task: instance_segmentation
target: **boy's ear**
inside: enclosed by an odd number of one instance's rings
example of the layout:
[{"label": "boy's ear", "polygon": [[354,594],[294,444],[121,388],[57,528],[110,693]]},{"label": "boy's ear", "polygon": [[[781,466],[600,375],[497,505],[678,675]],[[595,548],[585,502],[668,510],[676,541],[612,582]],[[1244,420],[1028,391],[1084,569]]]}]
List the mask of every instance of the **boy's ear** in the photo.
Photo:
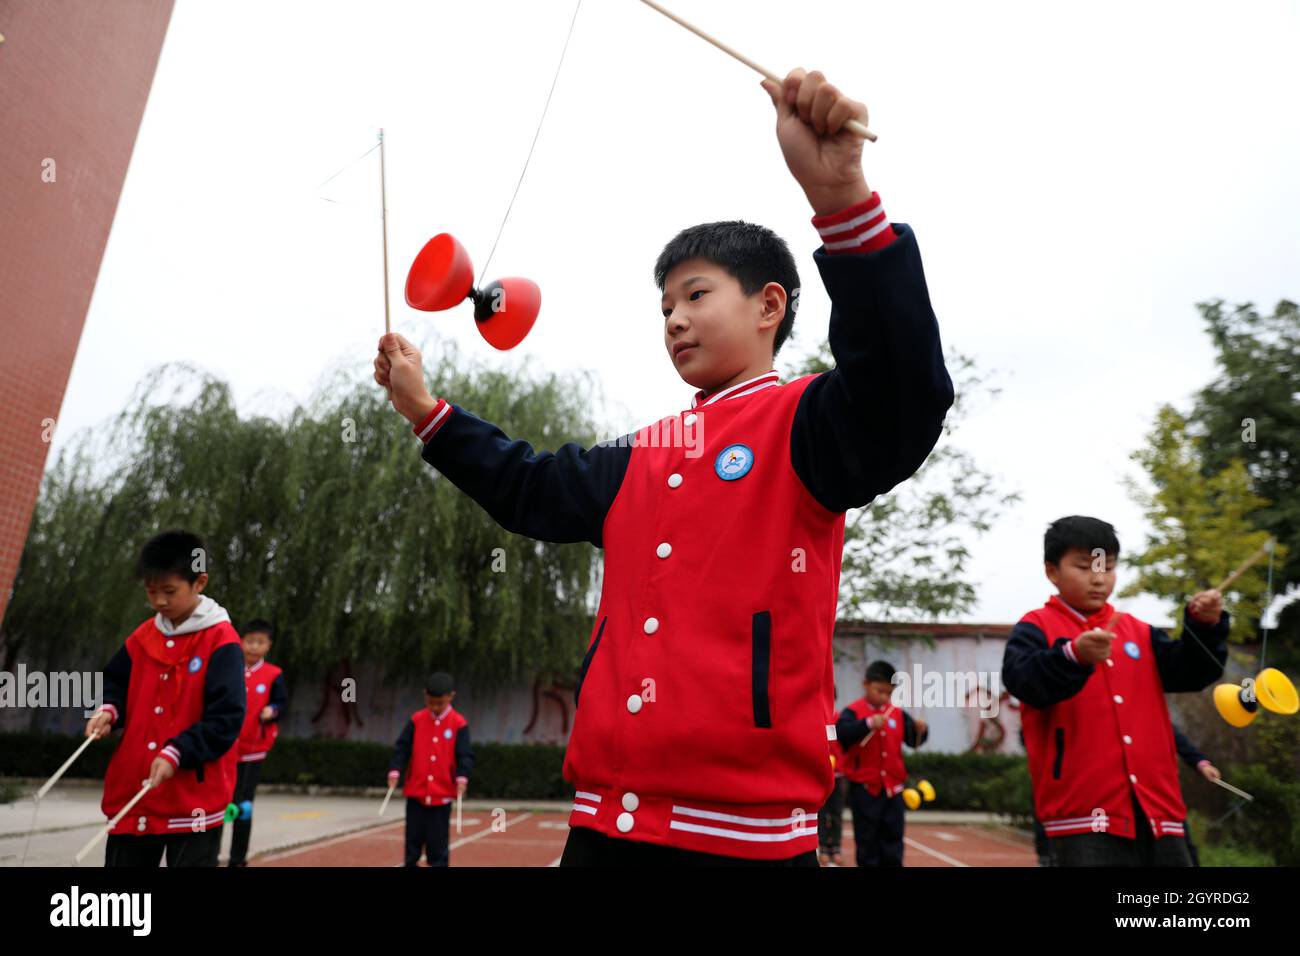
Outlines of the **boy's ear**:
[{"label": "boy's ear", "polygon": [[192,585],[192,590],[196,593],[201,593],[208,582],[209,578],[208,574],[205,572],[201,572],[196,578]]},{"label": "boy's ear", "polygon": [[1059,569],[1057,565],[1045,560],[1044,565],[1045,574],[1049,581],[1055,586],[1059,586]]}]

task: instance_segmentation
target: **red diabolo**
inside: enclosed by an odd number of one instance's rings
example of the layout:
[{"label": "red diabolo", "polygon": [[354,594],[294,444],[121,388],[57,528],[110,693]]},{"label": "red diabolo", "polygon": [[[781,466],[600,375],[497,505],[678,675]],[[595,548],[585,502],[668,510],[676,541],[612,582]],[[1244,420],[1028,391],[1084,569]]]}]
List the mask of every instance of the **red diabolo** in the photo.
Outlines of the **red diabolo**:
[{"label": "red diabolo", "polygon": [[442,311],[450,309],[467,299],[474,301],[474,316],[480,333],[488,343],[499,350],[511,349],[521,342],[533,326],[540,310],[541,294],[538,285],[527,278],[509,277],[492,281],[480,289],[473,288],[473,267],[463,246],[451,234],[441,233],[429,240],[417,255],[409,271],[405,291],[407,304],[421,311]]}]

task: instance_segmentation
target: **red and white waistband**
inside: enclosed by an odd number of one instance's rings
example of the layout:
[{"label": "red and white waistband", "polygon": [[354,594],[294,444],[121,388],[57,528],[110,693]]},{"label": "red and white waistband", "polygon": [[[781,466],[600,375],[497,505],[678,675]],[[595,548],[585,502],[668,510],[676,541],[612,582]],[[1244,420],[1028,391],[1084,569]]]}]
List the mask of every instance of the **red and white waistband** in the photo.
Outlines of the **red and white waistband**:
[{"label": "red and white waistband", "polygon": [[[1127,837],[1133,837],[1133,820],[1129,817],[1108,815],[1103,812],[1093,816],[1047,820],[1041,822],[1048,837],[1057,837],[1095,832]],[[1186,837],[1186,829],[1184,821],[1151,818],[1149,822],[1154,836],[1158,837],[1167,836]]]},{"label": "red and white waistband", "polygon": [[261,751],[257,752],[252,752],[240,755],[238,759],[239,763],[248,762],[253,762],[262,761],[266,759],[268,751]]},{"label": "red and white waistband", "polygon": [[593,829],[611,837],[670,846],[692,851],[751,859],[784,859],[817,849],[817,815],[821,805],[799,807],[786,804],[729,804],[656,796],[644,796],[612,787],[580,787],[577,791],[568,825]]}]

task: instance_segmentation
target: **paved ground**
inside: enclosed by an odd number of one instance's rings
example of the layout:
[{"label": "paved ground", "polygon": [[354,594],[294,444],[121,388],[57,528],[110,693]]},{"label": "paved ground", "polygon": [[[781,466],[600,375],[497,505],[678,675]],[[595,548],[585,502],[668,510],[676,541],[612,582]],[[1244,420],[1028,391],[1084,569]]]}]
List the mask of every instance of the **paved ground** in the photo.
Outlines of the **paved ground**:
[{"label": "paved ground", "polygon": [[[398,793],[390,804],[384,821],[377,817],[380,796],[336,796],[258,792],[251,850],[255,866],[394,866],[402,864],[404,806]],[[509,866],[542,867],[557,865],[567,836],[568,803],[502,803],[490,801],[465,801],[460,835],[452,827],[452,866]],[[33,802],[27,798],[0,807],[0,866],[19,866],[26,851],[26,866],[69,866],[74,855],[105,821],[99,809],[99,785],[65,780],[44,799],[36,816],[36,832],[27,840],[33,821]],[[986,815],[946,813],[924,810],[908,815],[905,860],[906,866],[971,867],[1036,865],[1031,840],[1026,834],[994,823]],[[845,819],[844,865],[853,866],[852,825]],[[91,855],[83,865],[103,865],[103,849]]]}]

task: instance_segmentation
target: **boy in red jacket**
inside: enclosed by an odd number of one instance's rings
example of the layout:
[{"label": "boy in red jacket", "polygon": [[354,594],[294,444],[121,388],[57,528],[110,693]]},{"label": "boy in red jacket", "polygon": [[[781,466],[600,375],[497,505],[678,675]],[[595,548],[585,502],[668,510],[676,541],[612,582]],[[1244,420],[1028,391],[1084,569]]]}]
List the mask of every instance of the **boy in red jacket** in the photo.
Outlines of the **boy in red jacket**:
[{"label": "boy in red jacket", "polygon": [[1037,817],[1045,830],[1052,866],[1191,866],[1185,827],[1186,811],[1179,786],[1174,735],[1164,693],[1199,691],[1221,677],[1230,622],[1218,590],[1199,592],[1187,604],[1181,641],[1107,603],[1114,586],[1119,543],[1112,525],[1091,517],[1071,516],[1054,521],[1044,537],[1045,574],[1059,592],[1016,624],[1004,650],[1003,683],[1022,702],[1021,718]]},{"label": "boy in red jacket", "polygon": [[115,816],[148,780],[153,786],[107,837],[105,866],[157,866],[165,853],[168,867],[217,865],[225,809],[235,782],[235,743],[244,715],[245,699],[239,638],[223,608],[202,592],[208,581],[205,547],[197,536],[177,529],[159,534],[145,544],[136,568],[156,615],[136,628],[104,669],[104,701],[86,726],[86,735],[100,737],[119,727],[124,735],[110,762],[105,779],[102,810],[108,818]]},{"label": "boy in red jacket", "polygon": [[238,756],[236,782],[232,801],[240,810],[234,821],[229,867],[245,866],[247,851],[251,834],[253,803],[263,764],[277,738],[279,723],[283,716],[287,700],[287,692],[281,668],[264,660],[271,647],[273,630],[270,623],[261,619],[255,619],[246,625],[241,640],[244,663],[244,680],[247,705],[243,726],[236,745]]},{"label": "boy in red jacket", "polygon": [[396,742],[388,776],[389,787],[396,786],[402,771],[406,770],[405,866],[417,867],[422,851],[430,868],[449,866],[449,826],[452,801],[465,793],[474,762],[467,719],[450,706],[456,692],[451,674],[436,672],[426,682],[425,707],[411,716]]},{"label": "boy in red jacket", "polygon": [[[423,443],[423,458],[509,530],[548,542],[589,542],[605,549],[603,592],[575,689],[576,714],[563,773],[576,789],[562,865],[753,864],[817,866],[817,814],[833,788],[827,744],[835,732],[832,638],[846,513],[912,476],[934,446],[953,395],[915,237],[908,227],[890,222],[862,172],[863,140],[843,126],[851,116],[866,120],[866,107],[837,91],[821,73],[796,69],[781,83],[762,81],[776,111],[776,134],[787,166],[809,201],[821,245],[812,255],[832,302],[829,339],[837,368],[784,383],[772,365],[792,329],[799,292],[798,268],[785,242],[764,227],[742,221],[711,222],[683,230],[663,249],[655,266],[664,348],[679,377],[696,390],[687,407],[619,440],[543,453],[427,390],[418,350],[398,334],[382,337],[374,375]],[[664,128],[675,147],[688,134]]]},{"label": "boy in red jacket", "polygon": [[848,797],[854,825],[856,865],[860,867],[903,866],[905,809],[902,795],[907,779],[902,746],[919,747],[928,739],[928,726],[924,720],[914,719],[891,702],[895,668],[886,661],[876,661],[868,666],[863,684],[865,696],[841,711],[836,728],[839,743],[845,755],[844,772],[849,781]]}]

